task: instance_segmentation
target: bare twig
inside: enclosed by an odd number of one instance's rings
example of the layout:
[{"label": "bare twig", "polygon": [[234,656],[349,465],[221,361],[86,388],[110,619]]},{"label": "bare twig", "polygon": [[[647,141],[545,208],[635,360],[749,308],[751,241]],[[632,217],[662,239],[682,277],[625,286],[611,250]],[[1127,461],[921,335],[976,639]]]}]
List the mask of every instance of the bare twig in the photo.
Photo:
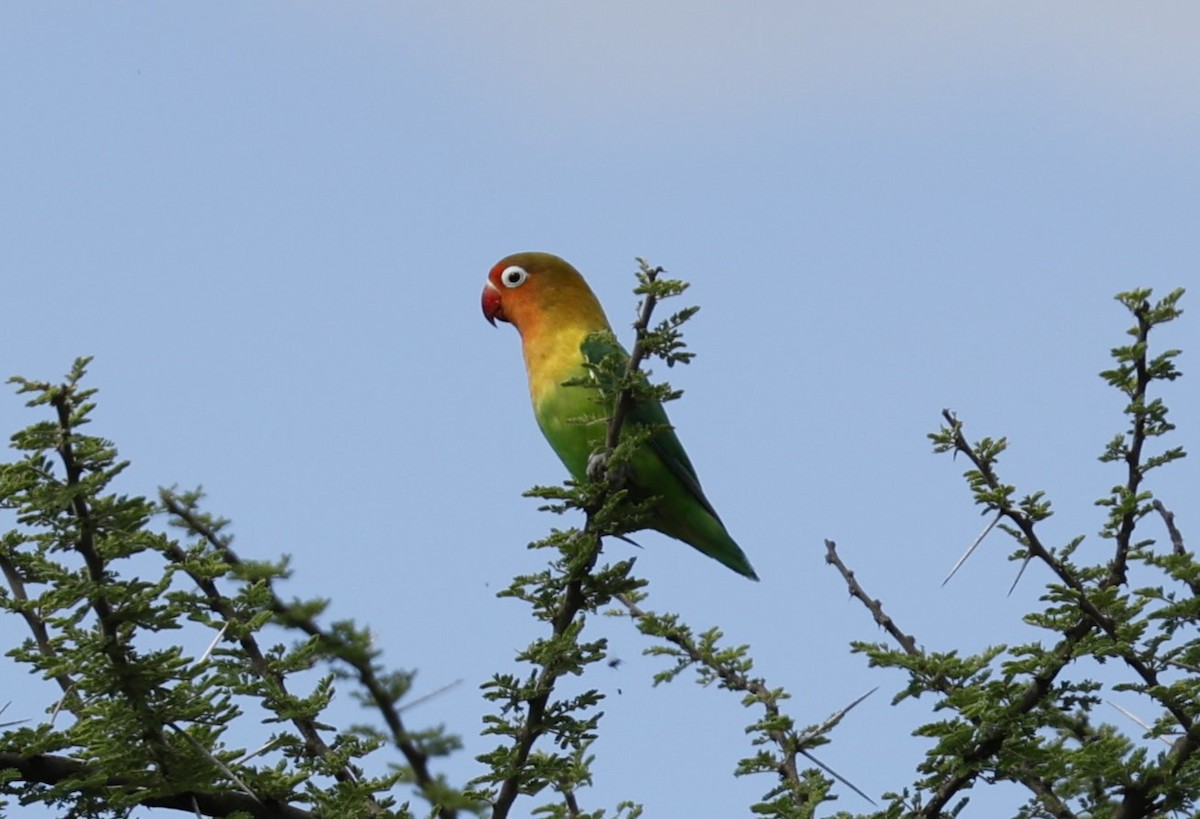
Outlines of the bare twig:
[{"label": "bare twig", "polygon": [[581,815],[578,801],[575,795],[574,791],[568,789],[563,792],[564,801],[568,811],[568,815],[571,819],[575,819]]},{"label": "bare twig", "polygon": [[[1182,534],[1176,525],[1174,513],[1167,509],[1160,500],[1156,499],[1151,502],[1152,508],[1159,513],[1168,532],[1172,545],[1173,554],[1183,557],[1188,555]],[[1189,578],[1182,578],[1194,597],[1200,596],[1200,582]]]},{"label": "bare twig", "polygon": [[1176,526],[1174,514],[1168,510],[1160,500],[1156,499],[1151,502],[1152,508],[1156,510],[1161,516],[1168,531],[1172,544],[1173,550],[1177,555],[1184,556],[1187,552],[1181,532]]},{"label": "bare twig", "polygon": [[871,598],[857,581],[854,574],[841,560],[836,551],[836,542],[826,539],[825,543],[827,551],[826,562],[836,567],[847,583],[850,594],[864,604],[872,614],[876,623],[887,631],[910,656],[920,656],[921,652],[912,636],[904,633],[884,610],[879,600]]}]

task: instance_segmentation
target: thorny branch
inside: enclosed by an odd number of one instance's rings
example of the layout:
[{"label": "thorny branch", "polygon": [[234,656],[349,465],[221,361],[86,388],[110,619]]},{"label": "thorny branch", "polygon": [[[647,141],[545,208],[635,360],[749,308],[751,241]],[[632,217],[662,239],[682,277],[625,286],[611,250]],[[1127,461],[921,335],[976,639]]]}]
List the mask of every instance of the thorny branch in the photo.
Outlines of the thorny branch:
[{"label": "thorny branch", "polygon": [[[626,371],[627,375],[633,376],[639,372],[641,365],[650,354],[650,346],[647,342],[647,335],[653,313],[659,301],[658,297],[652,290],[648,290],[643,299],[638,316],[633,326],[635,333],[635,341],[628,360]],[[632,389],[622,389],[616,399],[613,412],[608,424],[605,442],[606,456],[610,456],[620,442],[620,435],[626,419],[635,404],[635,398]],[[643,270],[649,283],[653,283],[664,270],[662,267],[653,267],[643,266]]]},{"label": "thorny branch", "polygon": [[[575,537],[592,539],[594,545],[585,560],[575,568],[568,580],[560,608],[552,620],[552,635],[555,640],[562,638],[588,603],[583,587],[584,580],[593,569],[602,549],[602,533],[595,531],[592,516],[619,487],[623,476],[618,472],[596,468],[602,464],[607,468],[613,452],[620,442],[622,429],[635,403],[634,388],[630,385],[619,390],[614,401],[614,408],[607,425],[604,451],[589,463],[589,477],[604,484],[605,490],[594,501],[583,530]],[[520,772],[527,763],[537,740],[545,733],[545,716],[559,672],[550,666],[543,666],[536,679],[535,689],[538,693],[528,701],[528,713],[517,735],[513,768],[514,773],[502,782],[493,806],[492,819],[503,819],[508,816],[520,792],[521,782]],[[651,288],[647,288],[634,328],[636,336],[626,369],[627,376],[634,376],[651,351],[646,339],[650,321],[659,299]],[[664,269],[642,266],[648,283],[653,284]],[[569,812],[578,813],[573,793],[564,796]]]},{"label": "thorny branch", "polygon": [[[978,501],[1015,526],[1014,534],[1026,550],[1026,561],[1034,556],[1047,565],[1066,587],[1080,612],[1077,621],[1062,630],[1062,640],[1046,654],[1048,660],[1029,680],[1022,694],[1013,701],[1002,718],[982,723],[978,717],[962,713],[978,730],[978,738],[967,752],[956,755],[957,764],[916,815],[937,818],[955,795],[970,784],[1021,726],[1021,717],[1042,705],[1053,692],[1055,679],[1078,655],[1079,646],[1097,630],[1106,636],[1113,650],[1144,683],[1144,692],[1159,702],[1183,730],[1164,761],[1148,770],[1139,780],[1122,787],[1123,798],[1114,815],[1131,819],[1156,811],[1169,772],[1178,771],[1200,749],[1200,733],[1190,710],[1195,705],[1182,699],[1162,681],[1154,664],[1118,633],[1119,625],[1097,603],[1113,588],[1124,585],[1136,522],[1143,512],[1136,502],[1122,505],[1114,534],[1117,549],[1105,575],[1091,585],[1043,545],[1035,530],[1037,507],[1026,509],[1014,505],[992,467],[994,456],[968,444],[956,415],[947,410],[942,413],[949,426],[937,437],[939,451],[951,450],[971,460]],[[1128,448],[1118,451],[1127,465],[1125,485],[1113,491],[1124,498],[1137,499],[1146,468],[1141,457],[1148,436],[1146,390],[1154,377],[1147,365],[1145,340],[1152,324],[1148,317],[1149,305],[1144,300],[1132,308],[1137,318],[1132,371],[1133,378],[1129,386],[1122,385],[1131,398],[1127,412],[1134,417]],[[911,658],[923,656],[913,639],[898,628],[879,602],[869,597],[837,556],[833,542],[827,541],[827,561],[837,567],[854,595]],[[1017,766],[1010,775],[1037,795],[1043,808],[1052,815],[1066,819],[1075,815],[1052,791],[1049,784],[1026,766]],[[1151,506],[1162,515],[1176,555],[1186,554],[1172,515],[1156,500]],[[940,675],[926,681],[931,688],[948,695],[961,687]],[[1162,377],[1175,377],[1172,370],[1161,368]],[[1197,582],[1187,581],[1193,593],[1197,594]],[[1114,350],[1114,356],[1125,355],[1127,350]],[[1162,423],[1157,434],[1170,427]],[[1179,290],[1166,301],[1177,299]]]},{"label": "thorny branch", "polygon": [[[272,687],[285,696],[288,692],[284,674],[271,669],[266,657],[251,632],[238,636],[238,641],[256,675],[269,682]],[[205,595],[210,608],[227,622],[235,622],[240,618],[227,598],[220,592],[214,580],[189,571],[189,575]],[[293,725],[303,738],[309,754],[315,757],[331,757],[331,750],[321,737],[313,720],[305,716],[295,715],[290,719]],[[167,509],[186,522],[195,520],[194,516],[164,492],[163,499]],[[187,566],[187,556],[183,549],[174,543],[165,549],[167,557],[181,566]],[[358,778],[349,767],[342,767],[333,774],[338,781],[355,782]],[[210,540],[223,559],[232,566],[236,560],[226,548],[221,548],[219,539],[215,544]]]},{"label": "thorny branch", "polygon": [[[983,738],[971,752],[963,756],[961,770],[943,782],[932,798],[916,815],[925,817],[939,817],[949,801],[978,775],[978,764],[990,758],[1000,749],[1008,735],[1000,725],[983,725],[976,716],[968,718],[980,730]],[[826,539],[827,555],[826,560],[837,569],[847,583],[850,593],[870,611],[877,624],[884,628],[910,657],[917,658],[925,656],[912,637],[904,632],[884,610],[879,600],[871,597],[837,554],[835,542]],[[1071,635],[1054,650],[1054,655],[1061,661],[1050,670],[1034,678],[1026,689],[1025,694],[1011,711],[1013,715],[1026,713],[1038,705],[1049,692],[1055,675],[1074,657],[1070,648],[1087,632],[1081,632],[1071,640]],[[929,681],[934,689],[946,696],[959,689],[941,674]],[[1036,792],[1049,789],[1037,776],[1026,776],[1020,780]],[[1064,805],[1056,801],[1055,815],[1063,819],[1073,819],[1075,815]]]},{"label": "thorny branch", "polygon": [[825,539],[826,553],[826,562],[834,565],[847,583],[851,595],[862,602],[871,613],[876,623],[887,631],[910,656],[919,656],[921,653],[912,637],[901,630],[890,616],[886,614],[880,601],[869,596],[857,580],[853,572],[845,566],[836,551],[836,544],[831,540]]},{"label": "thorny branch", "polygon": [[[194,719],[173,717],[171,681],[148,666],[132,643],[132,633],[147,616],[140,607],[153,597],[155,587],[145,583],[147,598],[131,596],[118,581],[109,557],[155,549],[186,571],[203,593],[208,606],[229,624],[241,621],[250,633],[238,638],[249,671],[288,700],[284,677],[254,639],[254,627],[218,589],[212,575],[190,569],[191,558],[175,543],[157,536],[138,541],[153,507],[141,498],[111,500],[97,491],[126,465],[111,466],[116,449],[102,439],[78,435],[75,428],[85,422],[91,405],[83,402],[91,392],[75,389],[88,360],[79,359],[68,384],[57,386],[18,379],[24,391],[40,392],[43,397],[30,403],[49,403],[56,412],[56,423],[36,425],[35,443],[17,442],[18,447],[33,450],[53,448],[61,461],[65,478],[59,481],[46,461],[31,456],[10,486],[6,480],[6,505],[12,496],[32,505],[25,472],[33,474],[66,501],[49,501],[56,523],[84,564],[82,597],[96,622],[86,633],[100,636],[99,650],[106,676],[102,692],[119,695],[135,714],[138,734],[132,742],[149,750],[149,763],[116,775],[104,764],[41,752],[45,746],[23,751],[25,741],[0,751],[0,770],[15,771],[17,783],[55,785],[74,780],[88,780],[80,795],[114,789],[130,804],[223,816],[240,813],[264,819],[309,819],[315,814],[285,804],[277,797],[256,793],[182,723]],[[410,760],[419,785],[433,783],[422,752],[410,742],[381,681],[362,652],[336,633],[323,630],[308,617],[284,604],[270,591],[271,604],[280,621],[313,635],[331,654],[355,668],[365,686],[379,702],[399,746],[418,752]],[[21,613],[35,639],[29,643],[46,661],[64,695],[58,711],[80,684],[65,671],[45,618],[27,592],[25,570],[8,552],[0,550],[0,565],[10,590],[8,609]],[[164,507],[201,535],[228,567],[241,564],[228,545],[192,508],[164,490]],[[179,745],[189,745],[239,787],[237,791],[214,788],[197,792],[189,756],[179,754]],[[310,758],[343,759],[345,751],[327,746],[318,732],[323,729],[312,717],[291,715]],[[338,763],[332,776],[345,783],[359,783],[361,778],[350,764]],[[367,793],[366,815],[379,815],[385,810]],[[442,809],[435,814],[442,819],[454,819],[457,811]],[[150,629],[172,620],[148,621]],[[76,606],[78,619],[88,610]],[[208,727],[202,716],[196,723]]]},{"label": "thorny branch", "polygon": [[[492,819],[503,819],[508,816],[520,792],[521,781],[520,772],[528,761],[534,745],[545,732],[545,721],[546,711],[559,673],[551,666],[547,665],[539,672],[535,686],[538,693],[529,700],[527,716],[518,735],[514,761],[514,774],[503,781],[493,806]],[[553,621],[552,632],[555,639],[563,637],[586,602],[578,573],[569,583],[560,608]],[[597,537],[594,550],[580,571],[584,573],[590,571],[600,553],[600,543]]]},{"label": "thorny branch", "polygon": [[[766,733],[782,752],[782,758],[776,769],[781,779],[798,791],[804,787],[795,757],[802,756],[874,805],[874,800],[851,782],[802,747],[805,741],[829,731],[851,710],[877,689],[872,689],[833,715],[813,733],[799,736],[794,730],[785,731],[779,728],[768,728]],[[765,723],[779,724],[785,719],[777,703],[778,698],[760,678],[751,678],[732,666],[715,661],[700,650],[698,646],[677,629],[658,635],[679,648],[690,660],[711,670],[728,690],[746,692],[762,705],[766,713]],[[618,595],[617,599],[637,622],[646,622],[654,617],[626,595]]]},{"label": "thorny branch", "polygon": [[[21,614],[33,635],[38,649],[45,658],[52,659],[57,656],[52,644],[44,619],[35,611],[30,603],[23,578],[17,568],[5,553],[0,552],[0,567],[10,588],[13,598],[20,603]],[[64,671],[59,671],[52,676],[66,697],[75,687],[75,681]]]},{"label": "thorny branch", "polygon": [[[1173,553],[1182,558],[1188,554],[1182,534],[1177,527],[1174,514],[1166,508],[1162,502],[1156,499],[1151,504],[1152,508],[1158,512],[1163,521],[1172,544]],[[1190,578],[1184,578],[1184,581],[1189,588],[1193,596],[1200,597],[1200,581]]]},{"label": "thorny branch", "polygon": [[98,551],[96,541],[98,526],[81,483],[83,468],[76,457],[73,441],[75,433],[73,415],[76,409],[75,389],[66,386],[51,391],[50,402],[57,414],[59,441],[57,451],[64,468],[67,488],[71,491],[71,506],[78,527],[75,548],[83,559],[94,588],[89,595],[89,602],[96,615],[103,638],[102,650],[112,666],[118,685],[139,718],[142,735],[157,765],[159,776],[168,776],[172,763],[168,743],[163,733],[160,719],[148,699],[149,690],[134,679],[129,645],[123,640],[105,585],[106,575],[105,563]]},{"label": "thorny branch", "polygon": [[[311,618],[299,614],[295,608],[284,603],[272,590],[268,606],[283,624],[297,629],[315,638],[332,654],[355,670],[360,682],[369,693],[374,704],[388,726],[395,746],[402,752],[412,769],[417,786],[426,791],[436,782],[428,766],[428,755],[412,742],[392,699],[367,659],[348,647],[343,639],[321,627]],[[242,562],[227,540],[171,493],[163,490],[160,497],[166,510],[203,539],[230,566],[242,566]],[[256,672],[282,691],[286,692],[285,681],[281,675],[271,670],[263,653],[250,633],[237,638]],[[237,615],[211,579],[188,573],[204,593],[212,610],[228,621],[236,620]],[[294,716],[293,723],[304,739],[311,752],[320,756],[329,756],[330,750],[310,720]],[[176,563],[186,566],[186,555],[180,547],[172,545],[166,553]],[[340,781],[356,781],[357,777],[351,768],[343,767],[336,775]],[[441,807],[437,815],[442,819],[455,819],[456,811]]]},{"label": "thorny branch", "polygon": [[[138,804],[151,808],[162,808],[217,817],[241,812],[255,819],[318,819],[314,813],[275,801],[263,801],[239,791],[188,791],[175,793],[146,793],[138,799]],[[99,776],[104,787],[127,789],[138,785],[134,781],[121,777],[103,777],[103,773],[83,762],[68,757],[46,754],[28,756],[0,750],[0,770],[8,769],[15,770],[23,781],[53,786],[69,779],[94,779]]]},{"label": "thorny branch", "polygon": [[[996,511],[1015,524],[1023,536],[1023,543],[1030,553],[1047,565],[1074,594],[1082,615],[1079,625],[1081,639],[1094,629],[1099,629],[1119,646],[1123,645],[1116,622],[1099,608],[1094,599],[1102,591],[1125,584],[1126,578],[1126,562],[1136,516],[1131,512],[1124,513],[1116,542],[1116,553],[1109,565],[1109,571],[1095,589],[1089,589],[1082,579],[1046,548],[1035,531],[1033,519],[1024,511],[1015,507],[1006,499],[996,503]],[[1184,703],[1169,695],[1161,685],[1157,672],[1129,647],[1121,650],[1120,656],[1142,679],[1152,693],[1171,713],[1185,731],[1191,732],[1193,720]],[[967,442],[962,432],[962,425],[951,411],[944,410],[943,415],[952,428],[954,449],[968,457],[990,490],[1000,490],[1001,484],[990,463],[981,458],[979,452]],[[1130,469],[1125,489],[1131,497],[1135,497],[1142,478],[1142,469]],[[1145,439],[1136,436],[1130,448],[1140,452]],[[1146,383],[1139,379],[1137,400],[1143,400]],[[1144,435],[1144,426],[1135,426],[1140,435]]]}]

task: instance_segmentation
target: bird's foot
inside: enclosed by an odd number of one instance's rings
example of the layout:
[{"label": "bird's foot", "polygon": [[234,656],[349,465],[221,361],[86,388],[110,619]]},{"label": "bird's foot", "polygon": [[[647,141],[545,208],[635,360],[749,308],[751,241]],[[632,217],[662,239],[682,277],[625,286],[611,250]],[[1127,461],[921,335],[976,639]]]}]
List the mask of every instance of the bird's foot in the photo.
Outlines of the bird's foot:
[{"label": "bird's foot", "polygon": [[594,453],[589,457],[586,468],[586,473],[589,479],[593,481],[599,481],[604,480],[607,476],[607,468],[609,457],[608,453],[603,451]]},{"label": "bird's foot", "polygon": [[627,462],[621,462],[614,467],[610,462],[610,453],[598,452],[589,457],[586,470],[589,479],[596,482],[607,481],[616,489],[622,488],[628,481],[632,475],[631,465]]}]

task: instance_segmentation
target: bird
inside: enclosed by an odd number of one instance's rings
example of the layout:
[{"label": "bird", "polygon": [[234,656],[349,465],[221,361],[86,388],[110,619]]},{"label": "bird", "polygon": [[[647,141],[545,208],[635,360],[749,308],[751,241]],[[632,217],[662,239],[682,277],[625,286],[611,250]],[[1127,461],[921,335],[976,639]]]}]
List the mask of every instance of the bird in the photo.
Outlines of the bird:
[{"label": "bird", "polygon": [[[540,429],[571,475],[580,482],[587,479],[589,458],[603,446],[609,413],[595,401],[595,390],[571,382],[594,375],[584,363],[596,363],[612,350],[628,359],[628,354],[616,342],[602,306],[580,273],[564,259],[545,252],[520,252],[501,259],[490,269],[482,294],[482,313],[494,327],[498,321],[512,324],[520,334],[534,412]],[[654,499],[648,511],[646,526],[685,543],[749,579],[759,580],[745,553],[732,538],[703,491],[694,468],[658,400],[648,399],[637,402],[629,412],[623,432],[634,426],[649,430],[649,436],[631,455],[627,484],[633,501]],[[598,342],[595,333],[606,333],[611,342]]]}]

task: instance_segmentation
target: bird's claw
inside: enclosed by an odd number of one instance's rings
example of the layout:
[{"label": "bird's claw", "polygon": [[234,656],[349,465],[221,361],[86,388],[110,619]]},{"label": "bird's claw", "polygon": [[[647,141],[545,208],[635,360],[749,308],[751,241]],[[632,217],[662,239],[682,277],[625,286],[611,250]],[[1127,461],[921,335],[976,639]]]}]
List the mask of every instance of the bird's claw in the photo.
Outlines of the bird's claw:
[{"label": "bird's claw", "polygon": [[596,452],[589,457],[586,468],[587,475],[590,480],[596,482],[609,482],[613,489],[621,489],[632,476],[632,467],[626,462],[618,463],[615,468],[610,466],[611,452]]},{"label": "bird's claw", "polygon": [[607,452],[596,452],[589,456],[586,468],[586,473],[589,479],[593,481],[600,481],[605,479],[607,471],[607,467],[609,456]]}]

